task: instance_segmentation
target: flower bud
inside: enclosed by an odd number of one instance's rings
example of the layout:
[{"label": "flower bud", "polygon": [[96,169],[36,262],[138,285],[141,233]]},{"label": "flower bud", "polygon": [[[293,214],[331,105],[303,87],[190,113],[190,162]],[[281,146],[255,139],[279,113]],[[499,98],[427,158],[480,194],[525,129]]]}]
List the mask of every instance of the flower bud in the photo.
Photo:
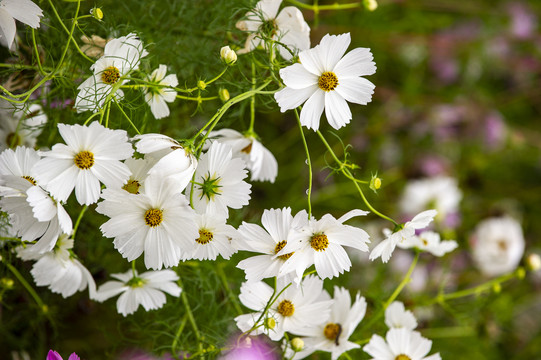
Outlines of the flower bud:
[{"label": "flower bud", "polygon": [[382,181],[381,180],[380,178],[376,176],[372,176],[372,178],[369,185],[370,189],[374,190],[372,191],[377,191],[381,186]]},{"label": "flower bud", "polygon": [[275,328],[276,324],[276,322],[274,318],[270,317],[266,319],[265,323],[265,327],[272,330],[273,329]]},{"label": "flower bud", "polygon": [[304,347],[304,342],[301,338],[297,337],[296,337],[291,340],[291,346],[293,351],[297,352],[301,351]]},{"label": "flower bud", "polygon": [[12,289],[14,285],[14,281],[12,279],[8,278],[2,278],[0,281],[0,286],[5,288],[8,289]]},{"label": "flower bud", "polygon": [[541,267],[541,258],[538,254],[534,253],[527,255],[526,262],[527,268],[531,271],[538,271]]},{"label": "flower bud", "polygon": [[493,289],[494,293],[499,294],[501,291],[501,285],[500,283],[496,283],[493,285]]},{"label": "flower bud", "polygon": [[102,8],[95,7],[90,10],[90,14],[97,20],[100,21],[103,19],[104,15],[102,10],[100,9]]},{"label": "flower bud", "polygon": [[197,87],[201,90],[204,90],[205,89],[207,85],[203,80],[199,80],[197,83]]},{"label": "flower bud", "polygon": [[227,89],[223,88],[221,88],[218,93],[220,99],[224,102],[228,101],[230,99],[230,95]]},{"label": "flower bud", "polygon": [[377,1],[375,0],[363,0],[363,4],[366,9],[366,10],[370,11],[374,11],[377,9],[378,5]]},{"label": "flower bud", "polygon": [[235,63],[237,60],[237,56],[236,52],[232,50],[229,46],[225,46],[221,48],[220,53],[221,58],[227,65],[231,65]]}]

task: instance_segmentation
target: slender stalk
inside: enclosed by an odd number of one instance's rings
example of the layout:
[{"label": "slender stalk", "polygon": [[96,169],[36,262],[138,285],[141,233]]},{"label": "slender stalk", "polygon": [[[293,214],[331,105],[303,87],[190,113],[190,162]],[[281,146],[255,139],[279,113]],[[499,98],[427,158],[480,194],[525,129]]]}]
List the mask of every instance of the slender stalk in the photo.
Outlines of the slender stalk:
[{"label": "slender stalk", "polygon": [[415,268],[419,258],[420,254],[419,252],[416,252],[415,256],[406,274],[401,282],[392,294],[387,300],[384,304],[383,308],[384,310],[396,299],[403,289],[411,280],[411,276]]},{"label": "slender stalk", "polygon": [[175,337],[171,346],[171,351],[173,356],[176,358],[176,356],[178,344],[180,337],[188,319],[188,316],[185,314],[182,319],[176,332]]},{"label": "slender stalk", "polygon": [[344,10],[358,8],[363,6],[361,1],[353,3],[349,3],[341,4],[337,3],[326,5],[318,5],[316,0],[313,5],[306,4],[301,2],[297,0],[286,0],[290,3],[300,8],[301,8],[313,11],[317,13],[322,10]]},{"label": "slender stalk", "polygon": [[84,214],[88,208],[88,207],[86,204],[81,210],[75,223],[74,228],[73,226],[72,238],[75,238],[76,233]]},{"label": "slender stalk", "polygon": [[47,307],[33,288],[20,273],[16,268],[9,263],[5,261],[4,263],[6,266],[19,281],[28,292],[42,311],[44,311]]},{"label": "slender stalk", "polygon": [[140,131],[138,129],[132,121],[130,117],[125,113],[123,109],[120,105],[116,99],[115,97],[114,100],[114,101],[117,106],[121,112],[128,121],[133,128],[134,128],[138,135],[141,135]]},{"label": "slender stalk", "polygon": [[294,112],[298,123],[302,141],[305,149],[307,161],[307,163],[309,170],[309,182],[307,195],[308,207],[308,219],[312,218],[311,217],[311,202],[312,184],[313,180],[312,167],[311,160],[308,147],[303,130],[299,115],[297,109],[295,109]]},{"label": "slender stalk", "polygon": [[[255,96],[252,96],[250,106],[250,125],[248,131],[248,133],[252,134],[253,132],[254,125],[255,119]],[[256,87],[255,66],[256,65],[252,62],[251,66],[252,70],[252,91],[254,91]]]},{"label": "slender stalk", "polygon": [[193,314],[192,310],[189,304],[183,284],[183,283],[180,277],[178,281],[179,285],[182,289],[181,295],[181,299],[185,308],[188,319],[193,330],[198,344],[199,351],[202,352],[203,348],[201,340],[201,335],[200,333],[194,317]]},{"label": "slender stalk", "polygon": [[220,278],[229,297],[235,309],[239,315],[243,314],[243,312],[238,301],[238,300],[237,296],[233,293],[229,285],[227,277],[223,269],[223,268],[226,264],[227,263],[222,263],[215,267],[217,273]]},{"label": "slender stalk", "polygon": [[46,75],[46,74],[42,67],[36,40],[35,32],[34,28],[31,28],[32,40],[34,52],[36,57],[36,61],[38,65],[39,73],[42,75]]}]

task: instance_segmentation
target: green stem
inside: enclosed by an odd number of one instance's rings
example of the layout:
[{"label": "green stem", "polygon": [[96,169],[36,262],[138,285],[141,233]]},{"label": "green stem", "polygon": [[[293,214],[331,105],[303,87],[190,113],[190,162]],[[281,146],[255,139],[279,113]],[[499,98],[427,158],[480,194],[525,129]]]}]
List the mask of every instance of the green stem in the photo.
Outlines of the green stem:
[{"label": "green stem", "polygon": [[411,280],[411,276],[415,268],[419,258],[420,254],[419,252],[416,252],[415,256],[406,274],[403,279],[399,285],[392,294],[387,300],[384,304],[383,308],[384,310],[396,299],[403,289]]},{"label": "green stem", "polygon": [[358,191],[363,201],[370,210],[372,212],[378,216],[391,222],[396,226],[399,224],[391,218],[381,213],[374,208],[368,201],[358,183],[361,182],[354,178],[350,171],[347,167],[347,165],[339,159],[330,146],[321,132],[317,129],[317,133],[324,144],[328,151],[336,162],[337,162],[339,166],[339,170],[344,176],[353,181],[353,183]]},{"label": "green stem", "polygon": [[38,64],[39,72],[42,75],[46,75],[46,74],[43,69],[41,63],[39,52],[37,45],[34,28],[31,28],[32,40],[37,63]]},{"label": "green stem", "polygon": [[318,5],[317,2],[315,4],[311,5],[303,3],[297,0],[286,0],[290,3],[298,7],[313,11],[317,13],[322,10],[341,10],[352,9],[362,7],[362,3],[361,1],[353,3],[339,4],[338,3],[326,5]]},{"label": "green stem", "polygon": [[176,357],[177,349],[180,336],[185,326],[188,319],[188,316],[185,314],[182,319],[176,332],[175,337],[171,346],[171,349],[172,355]]},{"label": "green stem", "polygon": [[203,348],[201,340],[201,335],[200,333],[197,325],[187,298],[183,283],[180,277],[179,278],[178,283],[179,285],[182,289],[181,295],[181,299],[185,308],[186,312],[186,314],[194,332],[198,345],[199,351],[203,351]]},{"label": "green stem", "polygon": [[133,277],[136,278],[137,276],[136,264],[136,260],[132,260],[131,263]]},{"label": "green stem", "polygon": [[[254,95],[251,99],[250,108],[250,125],[248,131],[249,135],[253,133],[254,124],[255,120],[255,97]],[[254,91],[256,87],[255,66],[255,65],[252,61],[251,67],[252,65],[252,91]]]},{"label": "green stem", "polygon": [[46,309],[46,306],[33,288],[24,278],[16,268],[7,262],[3,262],[6,266],[12,273],[21,283],[32,297],[42,311]]},{"label": "green stem", "polygon": [[294,111],[298,124],[301,136],[305,150],[306,153],[307,163],[309,170],[309,183],[307,195],[308,207],[308,219],[312,218],[311,217],[311,198],[313,177],[311,160],[308,147],[303,130],[299,115],[297,109],[294,109]]},{"label": "green stem", "polygon": [[81,210],[79,214],[75,224],[73,228],[72,235],[71,237],[74,239],[78,228],[82,219],[84,214],[88,208],[88,207],[86,204]]},{"label": "green stem", "polygon": [[131,120],[130,118],[124,111],[116,99],[115,97],[114,100],[114,101],[117,106],[121,112],[131,125],[134,128],[138,135],[141,135],[140,131],[138,129],[135,125]]},{"label": "green stem", "polygon": [[223,268],[227,263],[222,263],[217,265],[216,267],[217,273],[220,278],[221,279],[225,289],[235,309],[239,315],[243,314],[243,312],[238,301],[238,297],[234,294],[229,286],[228,280]]}]

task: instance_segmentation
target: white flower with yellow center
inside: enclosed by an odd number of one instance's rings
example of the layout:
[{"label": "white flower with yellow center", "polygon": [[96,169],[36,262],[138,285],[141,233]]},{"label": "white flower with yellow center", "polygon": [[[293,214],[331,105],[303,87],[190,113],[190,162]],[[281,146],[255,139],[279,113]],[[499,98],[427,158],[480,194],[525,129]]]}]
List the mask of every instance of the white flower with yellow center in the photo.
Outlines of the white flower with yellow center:
[{"label": "white flower with yellow center", "polygon": [[109,281],[99,287],[97,294],[97,300],[102,302],[121,293],[117,301],[117,311],[124,316],[134,313],[141,304],[146,311],[162,308],[166,301],[166,297],[164,293],[177,297],[181,294],[182,289],[175,283],[179,278],[177,274],[172,270],[150,271],[140,274],[135,271],[130,270],[125,273],[112,274],[111,276],[119,281]]},{"label": "white flower with yellow center", "polygon": [[251,185],[242,180],[247,177],[247,172],[245,168],[245,162],[241,159],[232,157],[232,150],[229,145],[213,142],[206,153],[202,155],[196,170],[192,186],[188,186],[188,192],[187,196],[192,197],[195,210],[199,213],[215,213],[223,216],[228,217],[228,208],[239,209],[248,204],[250,197],[251,190]]},{"label": "white flower with yellow center", "polygon": [[47,122],[47,118],[41,106],[37,104],[32,104],[22,109],[17,109],[11,104],[4,100],[0,100],[0,151],[9,148],[14,148],[18,146],[24,146],[32,148],[36,145],[36,140],[43,130],[43,125]]},{"label": "white flower with yellow center", "polygon": [[108,187],[119,188],[125,183],[130,175],[130,169],[120,161],[131,157],[133,149],[128,140],[126,131],[106,129],[96,121],[88,126],[58,124],[59,132],[67,145],[58,143],[53,146],[51,151],[41,153],[44,158],[35,165],[36,180],[46,188],[56,200],[65,202],[73,190],[79,203],[88,205],[96,202],[100,198],[101,182]]},{"label": "white flower with yellow center", "polygon": [[226,224],[226,218],[217,214],[195,214],[195,220],[199,229],[199,236],[193,240],[191,247],[184,247],[185,255],[182,260],[196,259],[201,260],[215,260],[219,254],[225,259],[229,259],[237,250],[234,244],[238,241],[239,235],[236,229],[230,225]]},{"label": "white flower with yellow center", "polygon": [[[251,32],[246,41],[245,48],[238,51],[239,54],[247,53],[261,45],[264,39],[268,38],[273,41],[277,41],[281,43],[276,45],[280,54],[284,59],[289,60],[292,58],[292,53],[310,48],[310,28],[304,19],[301,11],[295,7],[291,6],[285,7],[278,13],[282,0],[261,0],[256,5],[254,9],[246,14],[246,19],[237,22],[236,27],[243,31]],[[268,43],[264,45],[268,48]]]},{"label": "white flower with yellow center", "polygon": [[432,255],[440,257],[447,253],[452,251],[458,247],[457,241],[451,240],[446,240],[442,241],[440,236],[438,233],[431,231],[425,231],[417,236],[413,236],[408,238],[403,241],[398,243],[397,246],[404,249],[414,248],[431,253]]},{"label": "white flower with yellow center", "polygon": [[214,131],[209,134],[209,138],[214,138],[216,141],[227,144],[232,147],[233,157],[238,157],[242,159],[246,162],[247,166],[251,173],[251,181],[268,181],[274,184],[278,170],[278,164],[276,159],[273,154],[258,141],[254,136],[247,134],[243,134],[231,129],[221,129],[223,130]]},{"label": "white flower with yellow center", "polygon": [[381,257],[383,262],[388,262],[397,245],[402,242],[406,242],[415,235],[416,230],[423,229],[429,225],[437,214],[437,210],[427,210],[418,214],[411,220],[402,225],[397,226],[394,231],[384,229],[384,235],[387,237],[377,245],[371,252],[369,257],[371,261]]},{"label": "white flower with yellow center", "polygon": [[114,238],[114,247],[129,261],[135,260],[144,253],[144,260],[146,268],[158,269],[176,266],[184,255],[184,249],[189,248],[199,235],[197,226],[194,220],[195,212],[190,208],[186,199],[179,191],[174,181],[151,175],[146,178],[145,186],[139,194],[117,193],[115,197],[108,198],[98,204],[96,211],[111,218],[100,227],[105,237]]},{"label": "white flower with yellow center", "polygon": [[23,147],[18,147],[14,150],[8,149],[0,154],[0,209],[9,214],[13,228],[23,241],[39,240],[33,247],[36,252],[43,253],[52,249],[61,233],[70,234],[72,230],[72,222],[62,205],[53,199],[41,188],[36,180],[35,164],[40,161],[40,157],[35,150]]},{"label": "white flower with yellow center", "polygon": [[390,328],[404,328],[409,330],[413,330],[418,326],[417,321],[413,314],[410,310],[406,310],[404,304],[398,301],[393,301],[385,310],[385,324]]},{"label": "white flower with yellow center", "polygon": [[347,102],[351,102],[364,105],[370,102],[375,87],[372,83],[360,76],[375,74],[376,68],[370,49],[366,48],[357,48],[344,55],[351,41],[350,33],[335,36],[326,34],[316,47],[299,53],[300,62],[287,67],[280,70],[280,75],[286,87],[277,92],[274,96],[282,112],[296,108],[304,103],[300,116],[301,123],[309,129],[318,130],[322,113],[324,109],[328,123],[335,129],[339,129],[350,122],[352,115]]},{"label": "white flower with yellow center", "polygon": [[368,344],[363,347],[364,351],[373,357],[372,360],[441,360],[439,353],[428,356],[426,356],[430,350],[433,342],[423,337],[416,331],[412,331],[405,328],[392,328],[387,333],[385,339],[378,335],[373,335]]},{"label": "white flower with yellow center", "polygon": [[[314,276],[308,276],[297,286],[289,283],[283,278],[278,279],[276,285],[276,294],[280,294],[273,303],[266,314],[262,316],[262,312],[273,295],[273,289],[263,282],[249,282],[243,283],[239,297],[242,304],[257,312],[238,316],[234,319],[242,332],[252,330],[249,334],[256,335],[263,333],[275,341],[280,340],[286,332],[297,333],[302,329],[314,327],[324,322],[329,317],[332,300],[322,300],[323,288],[323,281]],[[252,328],[260,320],[256,329]]]},{"label": "white flower with yellow center", "polygon": [[35,29],[39,28],[40,24],[40,19],[43,15],[43,12],[41,8],[30,0],[0,0],[0,41],[3,45],[8,47],[9,49],[13,49],[13,43],[16,33],[16,28],[15,19]]},{"label": "white flower with yellow center", "polygon": [[[348,341],[348,339],[365,315],[367,305],[364,297],[357,293],[354,303],[352,305],[350,295],[347,289],[335,286],[334,289],[334,297],[331,308],[331,313],[328,319],[323,323],[317,326],[301,330],[296,333],[298,335],[306,336],[303,340],[304,344],[304,348],[293,357],[293,360],[302,359],[306,357],[317,350],[330,352],[332,360],[337,360],[341,354],[355,348],[360,348],[358,344]],[[292,352],[289,348],[287,358],[291,358]],[[327,299],[329,297],[325,292]]]},{"label": "white flower with yellow center", "polygon": [[501,275],[514,270],[518,265],[523,255],[525,246],[525,242],[521,226],[516,220],[507,216],[487,219],[478,224],[471,239],[471,244],[473,251],[473,258],[477,266],[485,275],[492,276]]},{"label": "white flower with yellow center", "polygon": [[243,222],[238,231],[242,237],[239,243],[239,249],[263,254],[250,257],[244,260],[240,261],[237,267],[245,271],[247,281],[258,281],[266,278],[279,276],[280,270],[286,260],[294,254],[290,253],[276,257],[275,255],[283,249],[286,245],[294,228],[299,228],[307,224],[308,220],[307,212],[303,211],[299,212],[294,218],[291,214],[291,208],[284,208],[282,209],[272,209],[264,211],[261,220],[263,227],[253,224]]},{"label": "white flower with yellow center", "polygon": [[123,91],[118,87],[129,80],[124,79],[134,70],[138,68],[141,58],[148,54],[139,38],[133,32],[125,36],[111,40],[105,46],[104,51],[104,55],[93,64],[90,68],[94,74],[78,86],[79,92],[76,99],[75,106],[78,112],[89,111],[97,112],[104,106],[105,102],[110,100],[113,95],[118,99],[123,99]]},{"label": "white flower with yellow center", "polygon": [[280,271],[281,275],[296,270],[297,279],[301,279],[305,270],[314,263],[318,275],[323,279],[335,277],[350,269],[351,262],[343,246],[351,247],[361,251],[368,251],[369,236],[363,229],[342,224],[353,217],[365,215],[368,213],[360,210],[352,210],[338,219],[329,214],[324,215],[320,220],[309,219],[308,224],[291,236],[287,244],[276,256],[280,256],[293,252],[295,253],[285,262]]},{"label": "white flower with yellow center", "polygon": [[177,141],[165,135],[152,133],[148,134],[138,135],[131,139],[136,142],[136,148],[138,152],[145,155],[145,159],[156,162],[149,171],[149,175],[158,175],[164,177],[173,177],[178,184],[178,190],[181,191],[185,189],[187,185],[191,180],[198,163],[194,155],[186,149]]},{"label": "white flower with yellow center", "polygon": [[149,82],[157,85],[157,86],[145,88],[145,100],[149,105],[152,113],[156,119],[160,119],[169,116],[170,112],[166,102],[172,103],[176,98],[177,92],[170,87],[176,87],[178,84],[178,80],[175,74],[166,75],[167,71],[167,66],[160,63],[158,69],[154,70],[147,80]]},{"label": "white flower with yellow center", "polygon": [[17,248],[17,253],[20,258],[24,260],[38,260],[33,266],[31,272],[37,286],[47,286],[54,293],[59,293],[66,298],[88,287],[89,291],[89,295],[91,299],[96,299],[96,288],[94,280],[91,274],[75,257],[72,251],[74,241],[65,234],[59,237],[55,247],[52,251],[43,254],[36,250],[36,245],[31,245],[24,248],[21,247]]}]

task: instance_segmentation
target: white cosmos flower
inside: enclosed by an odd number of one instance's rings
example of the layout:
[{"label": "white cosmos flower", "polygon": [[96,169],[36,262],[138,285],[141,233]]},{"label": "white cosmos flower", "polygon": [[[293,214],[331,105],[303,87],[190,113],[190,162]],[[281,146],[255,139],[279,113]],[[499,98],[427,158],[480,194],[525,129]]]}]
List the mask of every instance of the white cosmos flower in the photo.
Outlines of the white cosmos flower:
[{"label": "white cosmos flower", "polygon": [[394,301],[385,310],[385,324],[390,328],[404,328],[409,330],[413,330],[418,326],[417,321],[412,312],[408,310],[405,310],[404,304],[398,301]]},{"label": "white cosmos flower", "polygon": [[239,54],[247,53],[258,47],[262,42],[264,37],[268,36],[274,41],[278,41],[288,47],[289,50],[279,44],[277,46],[280,54],[284,59],[289,60],[293,57],[289,49],[294,53],[298,51],[310,48],[310,28],[304,19],[301,11],[295,7],[291,6],[284,7],[278,15],[278,10],[283,0],[262,0],[257,3],[255,8],[246,14],[246,19],[237,22],[236,27],[241,30],[246,31],[251,33],[246,40],[245,48],[238,51]]},{"label": "white cosmos flower", "polygon": [[30,0],[0,0],[0,42],[11,50],[16,33],[16,28],[15,19],[35,29],[37,29],[40,25],[40,19],[43,15],[42,9]]},{"label": "white cosmos flower", "polygon": [[244,250],[263,254],[250,257],[239,262],[237,267],[245,271],[247,281],[258,281],[266,278],[279,276],[280,269],[286,260],[290,258],[294,253],[290,253],[276,257],[275,255],[287,244],[292,229],[302,227],[308,223],[308,216],[306,211],[301,211],[293,218],[290,207],[289,208],[277,209],[264,210],[261,221],[263,227],[253,224],[243,222],[238,231],[242,237],[239,246],[241,250]]},{"label": "white cosmos flower", "polygon": [[213,142],[206,153],[201,156],[200,160],[195,173],[193,186],[189,186],[187,196],[192,196],[194,208],[199,213],[216,213],[228,217],[228,208],[239,209],[248,204],[250,197],[251,190],[251,185],[242,180],[247,177],[247,172],[245,169],[245,162],[241,159],[232,157],[232,150],[229,145]]},{"label": "white cosmos flower", "polygon": [[335,36],[326,34],[316,47],[299,53],[300,62],[287,67],[280,70],[280,75],[286,87],[277,92],[274,96],[282,112],[296,108],[304,103],[300,116],[301,123],[309,129],[318,130],[322,113],[324,109],[328,123],[335,129],[339,129],[349,123],[352,117],[347,101],[364,105],[371,101],[371,96],[375,87],[372,83],[360,76],[375,74],[376,68],[370,49],[366,48],[357,48],[344,55],[351,41],[350,33]]},{"label": "white cosmos flower", "polygon": [[278,164],[276,159],[273,154],[258,141],[254,136],[247,134],[243,134],[231,129],[222,129],[210,133],[208,138],[214,138],[219,142],[227,144],[232,147],[233,157],[237,157],[241,158],[246,162],[247,166],[251,173],[251,181],[268,181],[274,184],[278,170]]},{"label": "white cosmos flower", "polygon": [[156,119],[160,119],[169,116],[170,112],[166,102],[172,103],[176,98],[177,92],[169,87],[176,87],[178,84],[178,80],[175,74],[166,75],[167,69],[167,65],[160,64],[158,68],[153,71],[151,75],[146,80],[159,86],[155,87],[145,87],[145,100],[149,105],[152,113]]},{"label": "white cosmos flower", "polygon": [[162,308],[166,301],[166,297],[164,292],[176,297],[180,296],[182,289],[174,282],[179,279],[176,273],[172,270],[150,271],[140,274],[131,270],[124,273],[111,274],[111,276],[120,281],[109,281],[99,287],[97,294],[97,300],[102,302],[121,293],[117,301],[117,311],[124,316],[134,313],[141,304],[146,311]]},{"label": "white cosmos flower", "polygon": [[363,350],[374,358],[371,360],[441,360],[439,353],[428,356],[426,356],[430,350],[433,342],[423,337],[418,331],[413,331],[403,328],[391,328],[386,335],[386,340],[380,336],[374,334],[367,345],[363,346]]},{"label": "white cosmos flower", "polygon": [[167,136],[160,134],[151,134],[136,135],[133,139],[136,143],[136,148],[139,153],[147,155],[144,157],[156,163],[149,171],[149,174],[154,174],[164,177],[173,177],[178,183],[178,191],[184,190],[192,178],[198,163],[193,154],[188,151],[177,141]]},{"label": "white cosmos flower", "polygon": [[438,212],[438,216],[444,219],[449,215],[457,214],[459,210],[459,205],[462,198],[462,193],[459,188],[456,179],[445,176],[437,176],[437,177],[421,179],[409,182],[406,187],[402,198],[400,202],[400,207],[405,214],[412,215],[417,213],[429,207],[434,207]]},{"label": "white cosmos flower", "polygon": [[431,231],[425,231],[417,236],[412,236],[397,244],[398,247],[406,249],[411,248],[416,248],[420,250],[428,252],[435,256],[441,257],[447,253],[452,251],[458,247],[457,241],[452,240],[448,240],[442,241],[439,234],[435,232]]},{"label": "white cosmos flower", "polygon": [[18,146],[24,146],[32,148],[35,146],[37,137],[41,134],[44,125],[47,121],[47,117],[43,111],[42,107],[38,104],[30,104],[27,108],[19,109],[15,108],[12,104],[4,100],[0,100],[0,151],[9,148],[14,148]]},{"label": "white cosmos flower", "polygon": [[348,339],[360,322],[364,317],[367,307],[366,300],[357,293],[354,303],[352,305],[350,295],[347,289],[335,286],[334,289],[334,297],[331,308],[331,313],[328,319],[323,323],[317,326],[298,331],[297,335],[308,336],[303,339],[305,347],[292,358],[295,360],[305,358],[313,352],[318,350],[323,351],[330,352],[332,360],[337,360],[341,354],[355,348],[360,348],[358,344],[348,341]]},{"label": "white cosmos flower", "polygon": [[314,263],[318,275],[323,279],[335,277],[350,269],[351,262],[343,246],[351,247],[363,251],[368,252],[369,235],[363,230],[359,228],[342,224],[346,221],[356,216],[365,215],[369,212],[358,210],[352,210],[338,219],[329,214],[324,215],[320,220],[310,219],[306,225],[292,234],[286,245],[276,256],[281,256],[294,252],[292,256],[285,262],[280,270],[280,274],[285,274],[296,270],[297,279],[302,278],[303,272]]},{"label": "white cosmos flower", "polygon": [[35,165],[36,180],[44,185],[54,198],[59,201],[66,201],[74,188],[78,203],[88,205],[94,203],[99,199],[101,186],[100,182],[104,183],[107,187],[118,188],[125,184],[130,174],[130,169],[120,161],[131,157],[133,149],[128,140],[126,131],[106,129],[96,121],[88,126],[58,124],[59,131],[67,145],[58,143],[53,146],[51,151],[41,153],[45,158]]},{"label": "white cosmos flower", "polygon": [[186,253],[182,260],[196,259],[201,260],[215,260],[219,254],[225,259],[229,259],[231,255],[238,252],[234,244],[239,237],[237,230],[230,225],[226,224],[226,218],[217,214],[195,214],[195,220],[199,229],[199,236],[193,240],[191,247],[186,247],[183,249]]},{"label": "white cosmos flower", "polygon": [[61,233],[70,234],[72,230],[72,221],[60,203],[51,198],[49,194],[42,189],[36,179],[35,165],[40,161],[40,157],[35,150],[23,147],[18,147],[14,150],[8,149],[0,154],[0,204],[1,209],[9,214],[13,228],[24,242],[39,239],[34,246],[35,251],[41,253],[52,250],[58,237]]},{"label": "white cosmos flower", "polygon": [[381,256],[383,263],[388,262],[392,254],[398,243],[407,241],[415,235],[415,231],[419,229],[423,229],[427,227],[437,214],[437,210],[427,210],[418,214],[410,221],[401,226],[393,232],[387,229],[384,229],[384,233],[386,238],[375,247],[370,254],[369,259],[374,260]]},{"label": "white cosmos flower", "polygon": [[104,49],[104,55],[93,64],[90,68],[94,73],[78,87],[79,92],[76,99],[75,106],[78,112],[89,111],[97,112],[103,107],[108,97],[114,96],[118,99],[123,98],[123,92],[118,87],[129,80],[124,79],[134,70],[138,68],[141,58],[148,54],[139,38],[133,32],[125,36],[107,42]]},{"label": "white cosmos flower", "polygon": [[146,268],[160,269],[164,266],[168,267],[177,266],[183,255],[183,249],[189,248],[199,235],[197,226],[194,220],[195,213],[189,206],[188,202],[178,189],[175,182],[170,179],[163,179],[159,176],[151,175],[146,178],[144,190],[139,194],[117,193],[115,197],[108,198],[98,204],[96,211],[111,218],[100,227],[105,237],[114,238],[114,247],[129,261],[136,259],[144,252],[144,260]]},{"label": "white cosmos flower", "polygon": [[489,276],[497,276],[514,270],[517,266],[523,256],[525,243],[521,225],[514,219],[506,216],[504,217],[486,219],[477,225],[471,240],[474,261],[479,269],[485,274]]},{"label": "white cosmos flower", "polygon": [[[319,325],[329,317],[332,300],[322,300],[323,288],[323,281],[314,276],[306,276],[299,286],[292,284],[288,287],[289,282],[283,278],[278,279],[276,285],[276,293],[281,293],[270,307],[266,318],[262,319],[263,325],[258,327],[250,333],[253,335],[264,333],[275,341],[280,340],[286,332],[297,333],[303,329]],[[242,284],[239,298],[242,304],[257,312],[238,316],[234,319],[242,332],[250,330],[261,316],[262,312],[273,295],[273,289],[262,281],[257,282],[247,282]]]},{"label": "white cosmos flower", "polygon": [[36,250],[36,245],[30,245],[25,248],[19,247],[17,251],[18,256],[24,260],[38,260],[32,267],[31,273],[37,286],[47,286],[54,293],[59,293],[66,298],[88,287],[89,291],[89,295],[91,299],[96,299],[96,288],[94,280],[90,273],[74,256],[70,251],[73,247],[74,239],[69,239],[67,235],[63,235],[58,238],[55,248],[51,251],[43,254]]}]

